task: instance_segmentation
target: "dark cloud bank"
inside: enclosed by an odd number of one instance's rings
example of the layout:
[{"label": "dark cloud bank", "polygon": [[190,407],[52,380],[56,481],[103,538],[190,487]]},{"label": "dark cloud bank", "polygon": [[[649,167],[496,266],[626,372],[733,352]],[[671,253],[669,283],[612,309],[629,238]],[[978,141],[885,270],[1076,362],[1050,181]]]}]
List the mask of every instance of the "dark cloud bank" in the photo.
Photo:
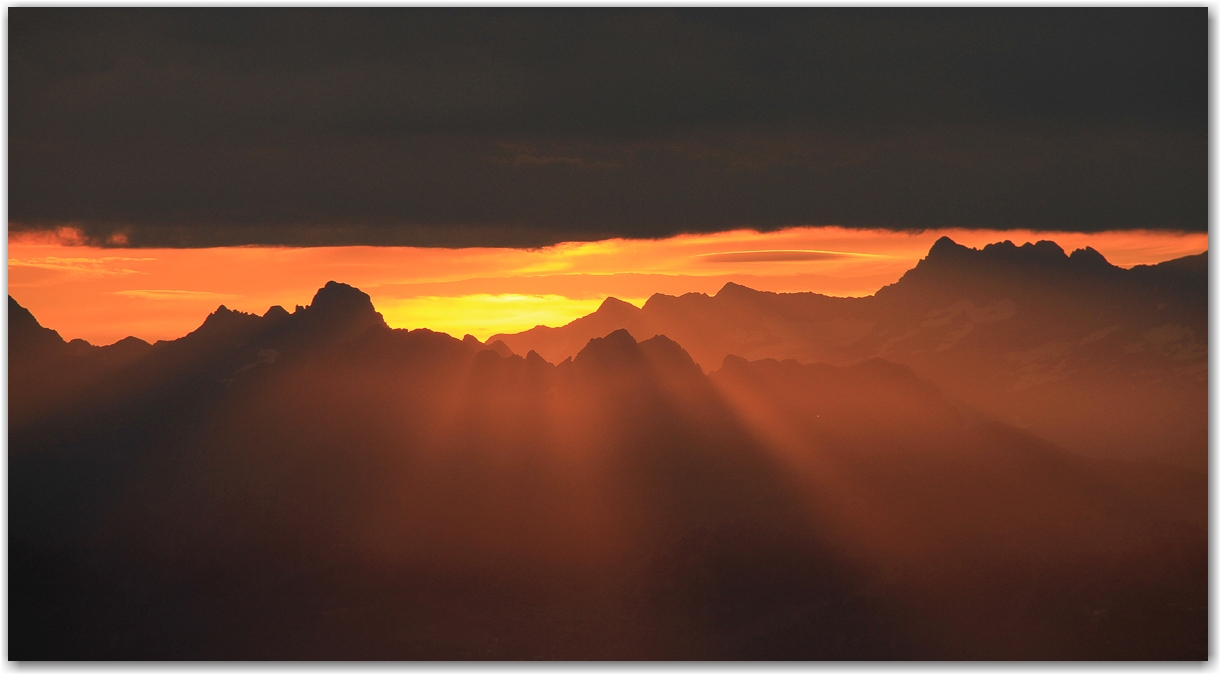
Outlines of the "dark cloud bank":
[{"label": "dark cloud bank", "polygon": [[14,231],[74,223],[100,242],[120,231],[135,245],[330,244],[527,245],[619,235],[643,238],[744,226],[768,229],[804,223],[904,229],[948,226],[1077,230],[1152,228],[1204,231],[1207,223],[1207,9],[782,10],[84,9],[12,8],[9,15],[9,218]]}]

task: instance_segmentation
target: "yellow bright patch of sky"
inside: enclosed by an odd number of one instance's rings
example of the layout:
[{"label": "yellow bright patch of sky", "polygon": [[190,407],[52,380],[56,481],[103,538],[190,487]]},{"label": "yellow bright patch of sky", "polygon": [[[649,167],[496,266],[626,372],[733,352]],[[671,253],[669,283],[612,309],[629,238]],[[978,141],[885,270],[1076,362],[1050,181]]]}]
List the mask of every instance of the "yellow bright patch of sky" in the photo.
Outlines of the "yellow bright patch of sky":
[{"label": "yellow bright patch of sky", "polygon": [[[555,326],[562,325],[595,311],[604,298],[575,299],[559,294],[538,295],[478,293],[453,297],[431,296],[386,299],[377,303],[377,308],[391,327],[414,328],[423,327],[459,337],[469,333],[482,341],[497,333],[515,333],[540,325]],[[626,300],[640,307],[647,298],[631,298]]]}]

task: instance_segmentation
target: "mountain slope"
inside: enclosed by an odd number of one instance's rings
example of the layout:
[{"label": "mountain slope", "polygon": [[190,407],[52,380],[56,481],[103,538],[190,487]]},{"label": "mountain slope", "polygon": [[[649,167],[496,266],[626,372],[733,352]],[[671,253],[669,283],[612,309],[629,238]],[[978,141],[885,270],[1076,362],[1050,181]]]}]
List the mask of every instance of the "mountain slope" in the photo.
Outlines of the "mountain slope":
[{"label": "mountain slope", "polygon": [[256,316],[219,309],[188,337],[152,346],[146,355],[96,382],[45,421],[10,430],[10,645],[14,658],[395,659],[400,658],[559,659],[1198,658],[1206,655],[1206,479],[1187,470],[1078,457],[1005,425],[977,424],[910,367],[875,359],[849,366],[728,358],[709,376],[675,340],[614,331],[589,341],[572,359],[555,366],[531,351],[524,357],[426,330],[390,330],[359,290],[329,283],[308,307]]},{"label": "mountain slope", "polygon": [[152,348],[145,342],[131,336],[108,346],[94,346],[82,340],[64,341],[56,331],[41,326],[31,313],[10,296],[8,308],[9,378],[9,427],[17,427],[43,419],[55,409],[70,404],[86,389],[100,380],[147,355]]},{"label": "mountain slope", "polygon": [[1049,240],[1018,247],[1007,241],[975,251],[942,237],[923,260],[897,282],[863,298],[833,298],[810,293],[782,294],[756,291],[729,282],[714,296],[693,293],[678,297],[655,295],[638,312],[599,312],[561,328],[539,328],[514,335],[495,335],[516,352],[534,350],[554,363],[573,354],[573,345],[618,327],[642,336],[664,333],[685,346],[706,371],[728,356],[850,364],[876,357],[907,364],[971,413],[1025,428],[1066,447],[1098,456],[1159,459],[1202,470],[1206,466],[1207,296],[1206,255],[1127,270],[1112,266],[1092,248],[1068,254]]}]

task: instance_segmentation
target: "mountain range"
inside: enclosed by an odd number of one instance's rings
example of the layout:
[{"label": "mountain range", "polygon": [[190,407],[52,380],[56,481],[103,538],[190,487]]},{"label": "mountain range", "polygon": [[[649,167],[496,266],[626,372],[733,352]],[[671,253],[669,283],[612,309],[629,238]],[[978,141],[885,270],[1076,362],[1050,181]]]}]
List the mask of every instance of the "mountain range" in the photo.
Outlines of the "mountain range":
[{"label": "mountain range", "polygon": [[554,363],[576,354],[589,339],[622,328],[643,339],[661,333],[681,343],[705,370],[719,368],[725,356],[849,364],[876,357],[907,365],[940,388],[966,413],[1017,426],[1072,450],[1098,457],[1149,459],[1205,470],[1207,458],[1207,253],[1129,270],[1113,266],[1091,247],[1067,253],[1050,240],[1016,246],[1007,241],[972,250],[944,237],[938,240],[923,260],[896,282],[867,297],[843,298],[807,293],[763,293],[729,282],[716,294],[654,295],[640,308],[610,297],[596,312],[558,328],[540,326],[521,333],[494,335],[518,354],[533,350]]},{"label": "mountain range", "polygon": [[[566,327],[479,339],[388,327],[365,292],[330,281],[307,306],[255,315],[220,308],[182,339],[149,344],[130,338],[104,348],[62,339],[9,297],[9,657],[21,659],[1207,659],[1207,480],[1192,452],[1206,453],[1206,258],[1122,271],[1087,249],[1068,256],[1052,244],[968,250],[942,239],[919,266],[869,299],[761,293],[730,284],[715,296],[653,297],[641,310],[614,300]],[[1126,420],[1127,388],[1096,403],[1114,422],[1151,432],[1182,401],[1177,420],[1190,428],[1159,446],[1066,445],[1039,431],[1051,418],[1038,395],[1086,400],[1116,381],[1146,392],[1155,411]],[[1061,417],[1069,439],[1104,426],[1085,409]],[[1195,419],[1192,405],[1202,408],[1203,446],[1189,445]],[[1025,406],[1000,415],[1004,399]]]}]

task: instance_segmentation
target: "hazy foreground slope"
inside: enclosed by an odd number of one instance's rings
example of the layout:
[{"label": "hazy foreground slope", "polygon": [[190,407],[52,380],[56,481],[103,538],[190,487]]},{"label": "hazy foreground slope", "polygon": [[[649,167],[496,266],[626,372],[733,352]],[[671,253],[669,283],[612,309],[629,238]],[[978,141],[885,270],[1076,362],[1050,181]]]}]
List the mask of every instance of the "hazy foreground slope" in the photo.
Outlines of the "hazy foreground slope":
[{"label": "hazy foreground slope", "polygon": [[58,407],[71,404],[73,396],[107,375],[147,355],[151,346],[132,336],[106,347],[93,346],[82,340],[64,341],[56,331],[41,326],[32,314],[10,296],[8,309],[9,349],[9,390],[20,394],[9,398],[9,423],[11,427],[24,425],[50,413]]},{"label": "hazy foreground slope", "polygon": [[610,299],[596,312],[561,328],[539,327],[519,334],[493,336],[521,354],[532,349],[554,363],[572,355],[590,338],[621,328],[643,338],[662,333],[682,344],[705,370],[715,369],[726,355],[849,364],[875,356],[903,363],[942,388],[956,403],[975,414],[1021,427],[1068,448],[1095,456],[1156,459],[1202,470],[1207,458],[1207,270],[1206,254],[1128,270],[1114,267],[1092,248],[1067,253],[1048,240],[1019,247],[1005,241],[975,251],[942,237],[919,264],[896,283],[864,298],[835,298],[810,293],[780,294],[755,291],[730,282],[717,295],[652,296],[642,309]]},{"label": "hazy foreground slope", "polygon": [[[24,333],[53,346],[38,362],[63,364],[44,385],[69,401],[10,427],[10,657],[15,658],[1206,658],[1206,480],[1201,474],[1163,466],[1081,458],[1007,426],[974,423],[908,367],[874,359],[845,367],[729,358],[708,376],[674,340],[616,331],[588,341],[573,360],[557,365],[432,332],[390,330],[360,291],[332,282],[292,315],[276,307],[262,317],[219,310],[185,338],[149,346],[135,360],[80,382],[81,364],[40,331],[12,332],[10,359],[26,359]],[[9,398],[26,395],[14,378]]]}]

